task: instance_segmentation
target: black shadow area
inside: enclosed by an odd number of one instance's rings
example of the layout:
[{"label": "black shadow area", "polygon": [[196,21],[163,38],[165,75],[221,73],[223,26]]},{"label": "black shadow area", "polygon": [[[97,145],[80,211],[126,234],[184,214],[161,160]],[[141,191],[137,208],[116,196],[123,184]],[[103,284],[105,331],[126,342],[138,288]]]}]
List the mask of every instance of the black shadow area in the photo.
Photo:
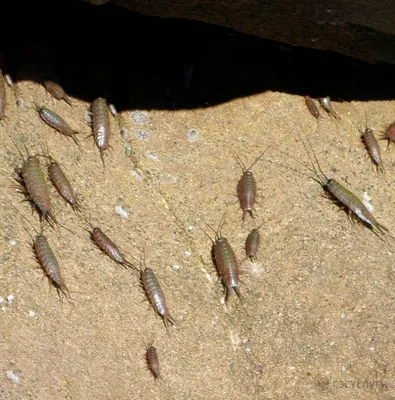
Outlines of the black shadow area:
[{"label": "black shadow area", "polygon": [[395,91],[395,65],[371,65],[334,53],[289,46],[238,33],[232,30],[198,22],[142,16],[110,4],[99,6],[72,0],[30,1],[17,9],[17,2],[8,2],[3,11],[12,25],[2,24],[0,31],[7,40],[1,42],[0,49],[9,65],[9,70],[16,80],[32,80],[40,83],[54,72],[68,94],[89,102],[100,95],[106,97],[119,109],[188,109],[215,105],[232,99],[270,90],[302,95],[308,94],[313,97],[329,96],[333,99],[356,100],[376,100],[393,99]]}]

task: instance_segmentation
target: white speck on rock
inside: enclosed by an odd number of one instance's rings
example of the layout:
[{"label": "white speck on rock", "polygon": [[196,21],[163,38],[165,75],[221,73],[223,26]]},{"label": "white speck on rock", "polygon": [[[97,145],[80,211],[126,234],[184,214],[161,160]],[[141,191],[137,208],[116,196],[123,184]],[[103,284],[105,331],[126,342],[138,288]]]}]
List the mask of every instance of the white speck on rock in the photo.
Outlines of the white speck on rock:
[{"label": "white speck on rock", "polygon": [[170,174],[165,174],[161,176],[161,181],[164,183],[169,184],[173,184],[177,182],[177,177],[169,175]]},{"label": "white speck on rock", "polygon": [[8,370],[6,373],[7,378],[12,381],[12,382],[16,384],[20,384],[20,377],[16,375],[13,371]]},{"label": "white speck on rock", "polygon": [[0,304],[4,302],[4,298],[2,297],[0,297]]},{"label": "white speck on rock", "polygon": [[18,108],[20,111],[24,111],[25,110],[24,103],[22,99],[17,99],[16,103]]},{"label": "white speck on rock", "polygon": [[9,303],[10,305],[14,303],[15,297],[14,295],[9,295],[7,298],[8,305]]},{"label": "white speck on rock", "polygon": [[188,140],[191,144],[192,143],[198,140],[199,134],[197,130],[193,129],[190,129],[187,134]]},{"label": "white speck on rock", "polygon": [[9,241],[9,242],[11,246],[15,246],[17,243],[17,241],[13,239]]},{"label": "white speck on rock", "polygon": [[31,310],[29,310],[29,316],[31,317],[35,317],[36,316],[36,312]]},{"label": "white speck on rock", "polygon": [[128,212],[123,209],[122,206],[116,206],[115,208],[115,212],[123,218],[128,218]]},{"label": "white speck on rock", "polygon": [[150,132],[146,130],[137,130],[136,132],[135,130],[135,135],[141,140],[146,141],[148,140],[150,136]]},{"label": "white speck on rock", "polygon": [[145,154],[147,158],[148,158],[154,161],[158,161],[159,160],[157,155],[153,152],[146,152]]},{"label": "white speck on rock", "polygon": [[125,128],[121,128],[120,132],[121,134],[121,136],[123,140],[127,140],[128,138],[128,133],[126,129]]},{"label": "white speck on rock", "polygon": [[188,256],[192,255],[191,254],[191,252],[187,251],[185,251],[185,255]]},{"label": "white speck on rock", "polygon": [[136,124],[137,125],[143,125],[149,123],[151,119],[147,113],[143,111],[134,111],[130,113],[132,123]]},{"label": "white speck on rock", "polygon": [[141,182],[143,181],[143,177],[142,176],[139,172],[135,170],[131,170],[131,174],[139,181]]},{"label": "white speck on rock", "polygon": [[178,271],[177,272],[181,269],[181,266],[177,265],[174,265],[170,268],[174,271]]}]

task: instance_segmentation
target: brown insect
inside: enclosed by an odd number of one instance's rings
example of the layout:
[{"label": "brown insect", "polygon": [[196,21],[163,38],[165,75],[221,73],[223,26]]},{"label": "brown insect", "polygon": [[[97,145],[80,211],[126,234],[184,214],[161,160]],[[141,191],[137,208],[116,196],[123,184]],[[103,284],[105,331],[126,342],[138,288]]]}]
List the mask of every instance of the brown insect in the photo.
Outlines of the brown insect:
[{"label": "brown insect", "polygon": [[[310,149],[313,155],[313,159],[306,145],[299,133],[298,134],[308,156],[312,167],[306,165],[288,154],[286,155],[309,170],[315,176],[306,175],[321,185],[331,199],[332,199],[340,206],[346,210],[349,216],[356,218],[356,220],[367,227],[378,236],[383,235],[389,232],[387,228],[379,223],[373,216],[360,199],[336,180],[328,177],[324,174],[308,137],[306,138],[309,144]],[[299,171],[295,172],[305,175]]]},{"label": "brown insect", "polygon": [[227,305],[232,289],[236,293],[240,300],[244,300],[240,290],[240,278],[239,280],[240,270],[239,263],[231,246],[226,238],[222,236],[222,229],[225,219],[226,211],[222,217],[217,231],[214,230],[209,224],[196,214],[195,214],[215,235],[214,241],[202,228],[203,233],[212,241],[212,253],[218,274],[225,287],[225,302]]},{"label": "brown insect", "polygon": [[3,76],[0,70],[0,121],[2,118],[3,120],[5,116],[6,102],[6,90]]},{"label": "brown insect", "polygon": [[110,148],[109,141],[110,133],[110,124],[108,108],[106,99],[99,97],[93,101],[91,109],[92,115],[92,120],[93,134],[96,144],[99,149],[103,165],[103,169],[105,167],[104,158],[104,151]]},{"label": "brown insect", "polygon": [[386,128],[383,136],[379,138],[382,140],[387,140],[387,150],[388,150],[391,143],[395,143],[395,122],[393,122]]},{"label": "brown insect", "polygon": [[360,134],[361,139],[373,163],[375,164],[376,168],[382,172],[384,172],[383,164],[383,160],[382,160],[380,148],[372,130],[368,127],[366,109],[365,112],[365,129],[361,126],[356,126],[350,118],[350,121],[356,128]]},{"label": "brown insect", "polygon": [[308,110],[311,114],[313,116],[317,119],[319,119],[320,114],[318,109],[316,105],[310,96],[306,95],[305,97],[304,95],[306,105],[308,109]]},{"label": "brown insect", "polygon": [[48,173],[51,180],[61,196],[72,206],[73,210],[81,212],[81,209],[77,198],[73,190],[69,181],[57,162],[53,161],[48,164]]},{"label": "brown insect", "polygon": [[72,103],[70,99],[67,95],[64,90],[61,86],[58,81],[54,76],[50,79],[44,80],[44,85],[46,89],[55,99],[59,100],[63,100],[71,106],[72,106]]},{"label": "brown insect", "polygon": [[[43,234],[42,229],[39,235],[36,230],[36,236],[35,238],[30,234],[26,228],[25,229],[32,238],[33,242],[32,246],[36,256],[37,262],[39,263],[49,280],[56,289],[60,298],[61,298],[60,294],[62,293],[65,297],[70,298],[70,292],[66,285],[62,276],[58,261],[50,246],[47,238]],[[25,217],[24,218],[28,221],[31,226],[33,226]]]},{"label": "brown insect", "polygon": [[250,258],[251,262],[255,262],[258,250],[259,250],[260,244],[260,234],[259,229],[261,225],[259,227],[252,229],[250,233],[248,235],[245,244],[246,258]]},{"label": "brown insect", "polygon": [[36,107],[41,117],[46,123],[57,131],[66,136],[72,138],[78,146],[78,141],[76,137],[77,131],[73,130],[67,123],[64,119],[54,112],[47,108],[42,106],[43,107]]},{"label": "brown insect", "polygon": [[[152,269],[145,266],[144,270],[140,268],[140,277],[142,286],[145,292],[147,297],[154,309],[162,318],[168,334],[169,334],[169,324],[175,325],[175,320],[170,314],[169,310],[167,306],[165,297],[160,285]],[[143,264],[145,265],[145,254]]]},{"label": "brown insect", "polygon": [[[39,212],[41,225],[41,229],[43,229],[43,223],[45,219],[51,225],[58,222],[57,221],[52,212],[52,207],[50,195],[44,175],[42,171],[40,162],[37,156],[31,156],[28,154],[26,160],[14,140],[10,137],[9,137],[17,149],[23,160],[23,164],[21,169],[16,169],[18,176],[15,180],[25,187],[25,193]],[[27,148],[26,151],[28,153]]]},{"label": "brown insect", "polygon": [[325,110],[328,115],[332,115],[334,118],[339,119],[339,117],[337,113],[333,110],[330,97],[328,95],[327,97],[321,98],[319,100],[321,107]]},{"label": "brown insect", "polygon": [[162,379],[160,374],[159,365],[159,361],[157,351],[152,342],[147,346],[146,351],[146,359],[148,367],[154,377],[155,380]]},{"label": "brown insect", "polygon": [[132,268],[138,270],[131,262],[127,260],[116,244],[98,227],[93,227],[90,219],[88,220],[82,217],[84,221],[89,225],[90,229],[84,228],[91,234],[91,239],[94,243],[101,251],[112,259],[112,260],[126,268]]},{"label": "brown insect", "polygon": [[368,152],[370,157],[377,168],[377,169],[384,173],[383,163],[380,148],[372,130],[370,128],[366,127],[364,131],[360,131],[362,140]]},{"label": "brown insect", "polygon": [[238,182],[237,189],[237,193],[240,205],[243,212],[242,218],[243,224],[248,213],[252,218],[255,218],[255,208],[254,208],[256,200],[257,188],[255,179],[251,169],[263,156],[266,152],[271,146],[270,144],[254,161],[251,165],[247,168],[240,158],[230,146],[229,147],[235,158],[237,162],[243,170],[243,174]]}]

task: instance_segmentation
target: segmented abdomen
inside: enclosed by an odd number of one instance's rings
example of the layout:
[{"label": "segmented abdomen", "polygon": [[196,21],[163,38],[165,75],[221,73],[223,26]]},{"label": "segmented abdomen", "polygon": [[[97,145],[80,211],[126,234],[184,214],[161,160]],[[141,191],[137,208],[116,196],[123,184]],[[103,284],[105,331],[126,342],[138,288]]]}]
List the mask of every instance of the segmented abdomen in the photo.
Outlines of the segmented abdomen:
[{"label": "segmented abdomen", "polygon": [[241,207],[244,212],[250,211],[254,208],[256,193],[256,184],[255,179],[251,171],[246,171],[243,175],[238,184],[238,195]]},{"label": "segmented abdomen", "polygon": [[61,195],[73,206],[77,206],[77,200],[75,195],[67,178],[57,163],[54,162],[49,165],[48,169],[49,175],[54,184]]},{"label": "segmented abdomen", "polygon": [[54,112],[45,107],[41,107],[39,110],[40,115],[43,120],[49,125],[59,132],[65,135],[66,136],[72,137],[75,133],[73,130],[67,123],[64,119]]},{"label": "segmented abdomen", "polygon": [[233,287],[237,287],[239,284],[239,269],[238,262],[234,253],[229,243],[226,238],[219,238],[216,242],[214,246],[214,254],[217,267],[219,273],[225,284],[228,288]]},{"label": "segmented abdomen", "polygon": [[308,96],[306,94],[305,98],[305,102],[308,109],[311,114],[317,119],[319,118],[319,111],[313,100]]},{"label": "segmented abdomen", "polygon": [[66,94],[64,90],[60,85],[55,79],[49,79],[44,81],[44,85],[46,89],[55,99],[60,100],[65,100],[70,106],[72,105],[71,101],[67,95]]},{"label": "segmented abdomen", "polygon": [[146,357],[147,359],[148,366],[154,377],[156,379],[160,378],[159,363],[157,352],[155,347],[151,346],[147,349]]},{"label": "segmented abdomen", "polygon": [[102,232],[100,228],[94,228],[91,234],[93,240],[99,248],[103,250],[109,257],[118,263],[123,264],[126,262],[124,257],[116,245]]},{"label": "segmented abdomen", "polygon": [[44,218],[51,213],[51,202],[48,190],[42,170],[40,164],[39,160],[35,157],[29,157],[29,160],[24,161],[22,169],[22,175],[25,186],[28,193],[31,199],[36,205],[41,212]]},{"label": "segmented abdomen", "polygon": [[347,207],[358,217],[364,222],[372,227],[379,225],[378,223],[360,200],[355,195],[334,179],[330,179],[327,184],[327,188],[332,195],[338,199],[341,203]]},{"label": "segmented abdomen", "polygon": [[62,290],[66,289],[65,285],[62,278],[57,260],[45,236],[37,236],[34,243],[35,252],[40,263],[46,274],[58,288]]},{"label": "segmented abdomen", "polygon": [[109,121],[108,109],[106,99],[102,98],[98,98],[93,101],[92,106],[92,118],[93,130],[96,143],[101,152],[109,147],[110,124]]},{"label": "segmented abdomen", "polygon": [[259,230],[257,229],[253,229],[249,234],[247,237],[245,245],[246,255],[248,257],[252,258],[256,256],[259,247],[260,241],[260,237]]},{"label": "segmented abdomen", "polygon": [[366,129],[364,133],[363,132],[363,137],[366,144],[366,146],[369,152],[369,154],[373,161],[377,166],[381,166],[382,164],[382,160],[379,146],[377,141],[371,129]]},{"label": "segmented abdomen", "polygon": [[142,280],[143,286],[151,302],[155,309],[161,316],[166,317],[169,313],[163,292],[158,282],[154,273],[151,268],[146,268],[142,274]]}]

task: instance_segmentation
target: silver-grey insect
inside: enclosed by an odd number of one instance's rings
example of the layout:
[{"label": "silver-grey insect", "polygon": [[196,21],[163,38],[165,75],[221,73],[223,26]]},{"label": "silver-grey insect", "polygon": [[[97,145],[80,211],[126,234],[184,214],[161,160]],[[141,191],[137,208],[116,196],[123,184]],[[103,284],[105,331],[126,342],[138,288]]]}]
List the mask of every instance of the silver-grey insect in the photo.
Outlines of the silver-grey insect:
[{"label": "silver-grey insect", "polygon": [[103,164],[103,168],[105,167],[104,160],[104,151],[110,148],[109,140],[111,132],[110,131],[110,123],[107,102],[105,98],[99,97],[93,101],[91,108],[92,116],[92,121],[93,135],[97,146],[100,152],[100,156]]},{"label": "silver-grey insect", "polygon": [[162,318],[167,331],[169,334],[169,324],[175,325],[175,320],[170,314],[163,291],[152,269],[147,267],[145,269],[140,271],[140,277],[142,285],[148,298],[154,309]]}]

